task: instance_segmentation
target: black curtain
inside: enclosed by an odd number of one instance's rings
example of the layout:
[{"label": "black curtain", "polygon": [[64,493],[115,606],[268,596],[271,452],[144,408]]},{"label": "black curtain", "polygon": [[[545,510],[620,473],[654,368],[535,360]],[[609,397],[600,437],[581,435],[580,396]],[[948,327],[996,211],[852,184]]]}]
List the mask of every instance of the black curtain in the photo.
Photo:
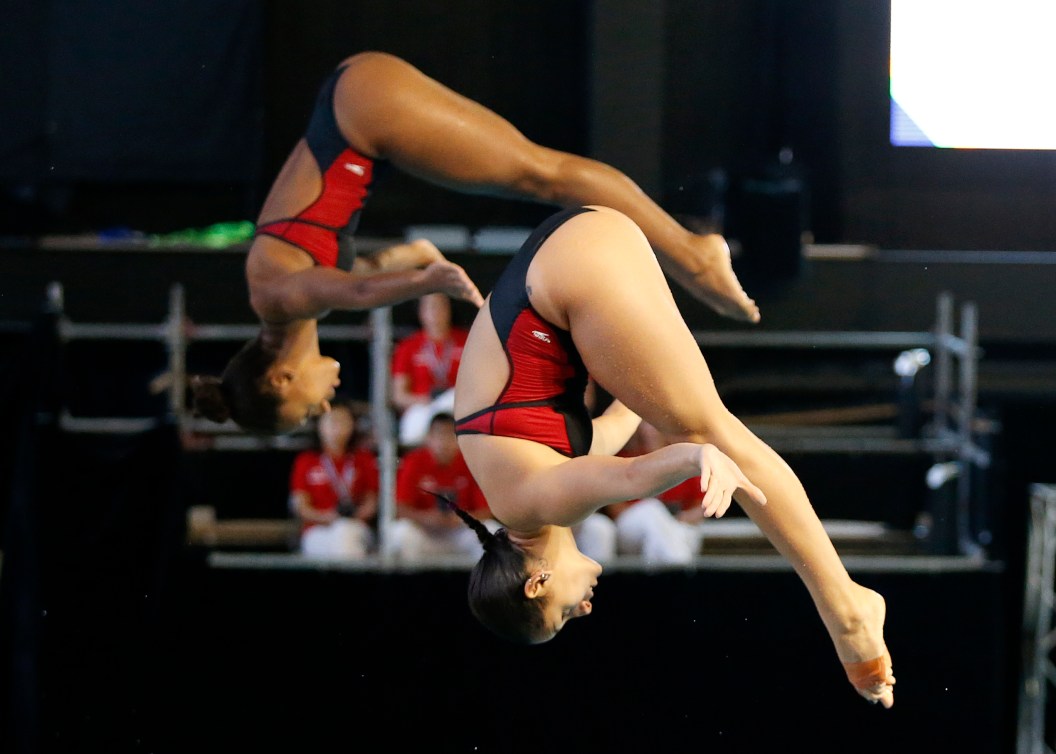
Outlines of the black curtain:
[{"label": "black curtain", "polygon": [[84,232],[119,228],[157,232],[248,217],[258,202],[261,138],[260,8],[256,0],[159,0],[145,4],[130,0],[0,0],[0,233],[7,235]]},{"label": "black curtain", "polygon": [[161,0],[145,4],[130,0],[7,0],[0,40],[0,180],[33,183],[81,180],[102,181],[240,180],[252,174],[257,158],[253,135],[260,119],[256,101],[259,40],[259,10],[254,0]]},{"label": "black curtain", "polygon": [[7,495],[0,519],[4,563],[0,572],[0,750],[23,754],[45,751],[152,751],[159,730],[168,725],[167,649],[173,639],[170,632],[184,531],[184,511],[180,469],[182,456],[175,427],[160,418],[156,429],[135,435],[92,436],[63,433],[57,423],[62,352],[51,314],[43,314],[4,365],[2,374],[11,378],[14,411],[4,411],[3,478]]}]

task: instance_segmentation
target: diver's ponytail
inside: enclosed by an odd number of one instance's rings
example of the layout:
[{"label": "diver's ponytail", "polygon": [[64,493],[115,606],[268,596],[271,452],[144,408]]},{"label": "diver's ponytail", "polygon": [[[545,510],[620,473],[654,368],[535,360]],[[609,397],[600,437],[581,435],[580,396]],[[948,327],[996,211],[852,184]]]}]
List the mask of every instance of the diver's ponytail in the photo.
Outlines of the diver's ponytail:
[{"label": "diver's ponytail", "polygon": [[492,550],[496,545],[498,537],[490,531],[476,518],[460,507],[455,501],[443,494],[428,491],[438,499],[442,506],[456,513],[461,520],[474,531],[486,552]]},{"label": "diver's ponytail", "polygon": [[543,612],[544,599],[529,599],[523,586],[530,575],[525,552],[510,540],[506,528],[500,528],[494,534],[481,522],[444,495],[428,491],[436,497],[442,506],[455,512],[463,522],[475,532],[485,552],[471,571],[468,590],[468,600],[471,612],[481,623],[498,636],[517,643],[532,643],[546,636]]}]

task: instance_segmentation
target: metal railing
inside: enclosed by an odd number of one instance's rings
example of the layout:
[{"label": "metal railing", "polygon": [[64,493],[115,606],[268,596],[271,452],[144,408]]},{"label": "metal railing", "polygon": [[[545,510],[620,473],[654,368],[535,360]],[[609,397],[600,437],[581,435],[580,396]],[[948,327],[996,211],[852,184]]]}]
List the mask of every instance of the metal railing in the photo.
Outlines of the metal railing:
[{"label": "metal railing", "polygon": [[955,482],[954,510],[947,512],[954,523],[956,547],[962,555],[983,556],[983,547],[971,528],[972,470],[990,467],[990,452],[979,443],[980,421],[977,408],[978,364],[983,352],[978,343],[978,313],[973,301],[961,304],[959,332],[955,331],[954,297],[945,291],[937,297],[934,327],[926,332],[785,331],[781,332],[693,332],[696,342],[706,348],[879,350],[884,351],[903,349],[894,367],[903,379],[912,381],[921,367],[934,364],[934,392],[930,419],[917,437],[902,437],[892,428],[872,425],[814,426],[770,426],[748,423],[752,430],[779,452],[930,455],[934,462],[925,479],[932,491]]},{"label": "metal railing", "polygon": [[[977,314],[974,303],[962,304],[959,333],[955,332],[953,297],[945,292],[938,297],[935,324],[930,331],[887,332],[819,331],[754,332],[692,332],[698,344],[708,348],[781,349],[903,350],[899,358],[909,362],[909,380],[922,365],[934,363],[934,392],[931,416],[918,436],[906,437],[884,426],[748,426],[779,452],[832,453],[925,454],[935,461],[926,479],[933,490],[956,482],[955,510],[947,512],[954,522],[958,549],[962,555],[981,556],[982,549],[971,530],[972,469],[989,467],[990,453],[978,443],[976,392],[979,357]],[[170,288],[168,315],[161,323],[83,323],[72,321],[64,311],[62,284],[55,281],[48,287],[48,303],[57,318],[58,337],[62,343],[83,339],[153,341],[165,344],[168,361],[168,416],[136,418],[77,417],[64,410],[59,415],[60,427],[67,432],[98,433],[132,433],[145,431],[163,421],[175,422],[182,432],[208,437],[208,449],[226,451],[304,448],[312,444],[311,428],[280,437],[262,437],[246,434],[232,422],[220,424],[194,418],[186,405],[188,347],[198,341],[245,341],[258,333],[257,324],[196,324],[188,321],[183,286],[176,284]],[[320,341],[361,341],[370,343],[370,390],[371,420],[378,449],[380,474],[379,529],[383,530],[394,514],[395,472],[398,448],[394,417],[389,401],[389,365],[392,343],[404,333],[393,327],[391,306],[372,311],[367,325],[319,325]]]},{"label": "metal railing", "polygon": [[[182,284],[170,286],[168,316],[161,323],[86,323],[72,321],[65,313],[63,285],[52,281],[47,290],[48,307],[57,315],[57,334],[61,343],[82,340],[154,341],[165,345],[168,361],[168,417],[77,417],[64,410],[60,415],[60,427],[66,432],[108,434],[124,434],[145,431],[163,421],[175,421],[181,430],[214,437],[210,449],[225,450],[289,449],[304,446],[310,442],[310,431],[306,429],[286,436],[268,437],[246,435],[232,420],[221,424],[195,418],[186,404],[188,379],[187,352],[192,343],[214,341],[246,341],[259,333],[259,324],[194,324],[187,318],[185,294]],[[367,342],[372,344],[372,374],[389,369],[387,360],[392,339],[403,331],[396,332],[391,323],[391,308],[375,310],[368,325],[319,325],[318,332],[320,341]],[[380,426],[385,420],[375,411],[379,402],[384,406],[385,397],[380,395],[371,418]],[[378,347],[385,350],[375,354]]]}]

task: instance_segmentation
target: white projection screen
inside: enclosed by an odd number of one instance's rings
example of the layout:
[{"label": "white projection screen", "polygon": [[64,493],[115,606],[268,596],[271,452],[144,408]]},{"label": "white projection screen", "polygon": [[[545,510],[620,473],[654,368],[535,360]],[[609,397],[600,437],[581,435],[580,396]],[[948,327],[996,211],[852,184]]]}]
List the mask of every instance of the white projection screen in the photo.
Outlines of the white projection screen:
[{"label": "white projection screen", "polygon": [[890,85],[890,142],[896,146],[966,149],[1056,150],[1056,0],[891,0]]}]

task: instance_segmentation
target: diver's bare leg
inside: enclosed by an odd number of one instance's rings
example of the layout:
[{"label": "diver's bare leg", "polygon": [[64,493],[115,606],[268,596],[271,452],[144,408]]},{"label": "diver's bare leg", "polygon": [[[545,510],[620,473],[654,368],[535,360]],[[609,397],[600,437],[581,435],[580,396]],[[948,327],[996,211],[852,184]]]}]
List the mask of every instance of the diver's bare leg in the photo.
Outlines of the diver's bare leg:
[{"label": "diver's bare leg", "polygon": [[[529,270],[528,282],[533,288],[532,300],[543,316],[566,317],[568,326],[590,372],[598,383],[647,421],[672,438],[713,443],[734,460],[750,480],[764,491],[769,504],[760,507],[744,497],[737,500],[782,555],[787,558],[806,586],[833,641],[839,657],[845,664],[871,660],[885,654],[883,631],[886,607],[882,596],[853,582],[814,510],[799,479],[785,461],[727,410],[720,398],[699,347],[682,319],[655,259],[641,234],[626,219],[608,211],[579,215],[560,227],[543,246]],[[890,706],[893,700],[892,689],[886,684],[875,693],[862,695]]]},{"label": "diver's bare leg", "polygon": [[725,238],[717,234],[696,234],[683,227],[621,171],[598,161],[536,145],[500,115],[453,91],[398,58],[382,53],[366,53],[353,57],[335,92],[335,110],[340,128],[352,145],[369,155],[386,158],[405,171],[442,186],[465,192],[525,198],[562,206],[595,204],[613,207],[634,220],[665,261],[666,269],[679,284],[723,316],[754,322],[759,320],[759,310],[743,289],[734,272]]}]

